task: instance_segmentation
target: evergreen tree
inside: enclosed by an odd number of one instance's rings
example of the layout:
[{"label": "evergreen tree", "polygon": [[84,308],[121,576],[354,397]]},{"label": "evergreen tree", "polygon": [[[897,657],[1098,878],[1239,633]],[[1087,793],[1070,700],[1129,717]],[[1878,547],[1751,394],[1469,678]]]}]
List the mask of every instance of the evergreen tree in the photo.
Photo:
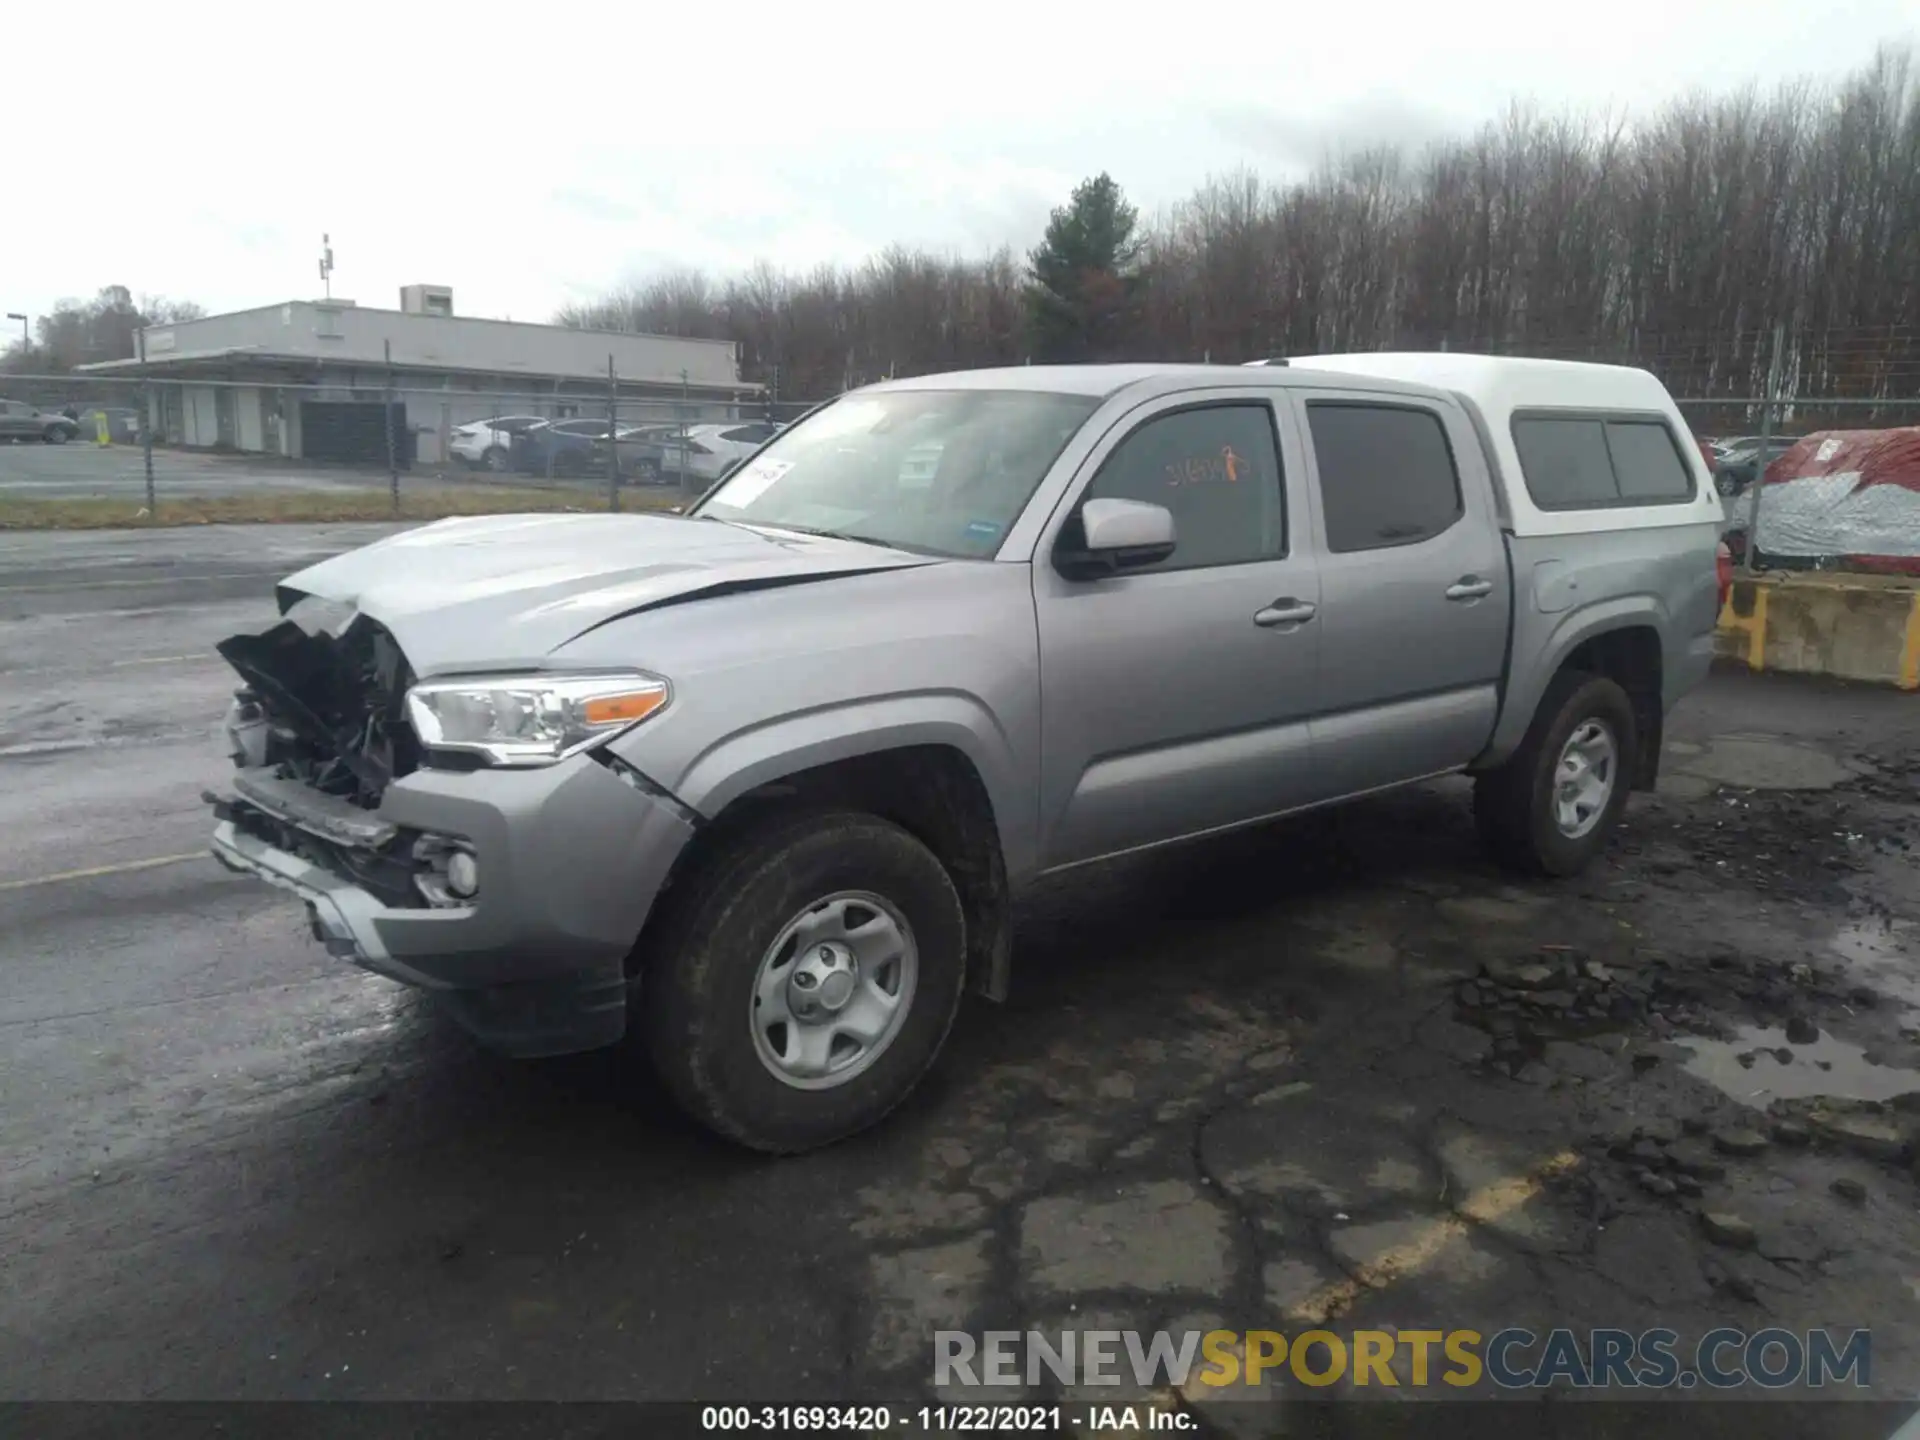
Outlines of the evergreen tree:
[{"label": "evergreen tree", "polygon": [[1106,361],[1130,354],[1137,340],[1142,307],[1142,283],[1138,265],[1140,248],[1135,236],[1138,215],[1111,176],[1104,172],[1076,186],[1067,205],[1053,210],[1042,244],[1031,253],[1028,311],[1034,358],[1046,362]]}]

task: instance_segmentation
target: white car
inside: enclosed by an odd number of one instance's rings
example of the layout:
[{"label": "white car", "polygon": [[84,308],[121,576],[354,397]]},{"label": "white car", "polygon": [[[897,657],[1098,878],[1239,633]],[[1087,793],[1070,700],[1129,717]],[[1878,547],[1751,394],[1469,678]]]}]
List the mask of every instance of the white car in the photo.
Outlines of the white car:
[{"label": "white car", "polygon": [[771,439],[783,428],[769,421],[700,424],[687,427],[684,458],[678,436],[667,437],[664,441],[668,469],[681,469],[693,479],[705,482],[715,481]]},{"label": "white car", "polygon": [[484,468],[498,473],[511,469],[512,439],[534,425],[545,423],[545,417],[526,415],[510,415],[485,419],[457,427],[450,433],[449,452],[470,468]]}]

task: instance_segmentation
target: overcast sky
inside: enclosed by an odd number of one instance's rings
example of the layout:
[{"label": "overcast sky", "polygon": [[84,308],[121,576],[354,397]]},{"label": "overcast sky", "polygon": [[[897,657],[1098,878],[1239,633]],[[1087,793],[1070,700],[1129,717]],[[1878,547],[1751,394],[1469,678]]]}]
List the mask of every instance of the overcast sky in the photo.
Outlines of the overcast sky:
[{"label": "overcast sky", "polygon": [[316,266],[322,231],[333,236],[335,295],[389,307],[408,281],[450,284],[458,313],[546,320],[558,306],[678,263],[725,275],[763,258],[788,268],[857,260],[893,242],[978,254],[1005,242],[1024,250],[1076,180],[1106,168],[1145,211],[1184,197],[1207,174],[1250,164],[1276,177],[1301,174],[1331,148],[1466,134],[1519,98],[1547,108],[1644,112],[1686,91],[1841,73],[1867,60],[1879,40],[1920,42],[1920,0],[1612,0],[1604,5],[1209,0],[1195,5],[804,3],[653,6],[588,1],[506,8],[344,0],[281,7],[175,1],[99,12],[83,27],[54,26],[53,62],[13,65],[0,90],[10,156],[0,240],[0,308],[35,312],[110,282],[226,310],[321,293]]}]

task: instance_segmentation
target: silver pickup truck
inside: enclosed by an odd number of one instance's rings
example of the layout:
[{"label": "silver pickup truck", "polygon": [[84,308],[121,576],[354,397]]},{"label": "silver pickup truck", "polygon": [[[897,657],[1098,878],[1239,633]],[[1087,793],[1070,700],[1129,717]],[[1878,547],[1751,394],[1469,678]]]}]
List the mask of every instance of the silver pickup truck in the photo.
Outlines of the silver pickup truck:
[{"label": "silver pickup truck", "polygon": [[721,1134],[769,1152],[808,1149],[875,1123],[934,1064],[965,989],[1000,998],[1010,982],[1012,897],[1043,875],[1444,775],[1473,773],[1478,829],[1500,859],[1539,875],[1572,875],[1601,849],[1631,790],[1654,782],[1665,712],[1708,672],[1718,606],[1720,501],[1674,404],[1654,377],[1634,369],[1454,355],[1364,355],[1248,367],[1110,366],[990,370],[890,382],[844,395],[773,440],[683,515],[540,515],[444,520],[312,566],[278,587],[281,620],[218,647],[243,679],[227,723],[237,772],[214,804],[216,856],[305,900],[315,936],[340,957],[438,995],[481,1040],[519,1056],[638,1042],[687,1111]]}]

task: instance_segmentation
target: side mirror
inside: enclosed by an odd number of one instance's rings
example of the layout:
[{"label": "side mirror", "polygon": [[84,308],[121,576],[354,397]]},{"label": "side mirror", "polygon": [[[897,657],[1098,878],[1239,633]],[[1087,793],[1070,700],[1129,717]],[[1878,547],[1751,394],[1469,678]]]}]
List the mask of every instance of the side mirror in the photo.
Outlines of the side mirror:
[{"label": "side mirror", "polygon": [[1055,556],[1056,568],[1069,579],[1094,579],[1156,564],[1173,555],[1177,543],[1174,517],[1168,508],[1144,502],[1103,498],[1086,501],[1062,538]]}]

